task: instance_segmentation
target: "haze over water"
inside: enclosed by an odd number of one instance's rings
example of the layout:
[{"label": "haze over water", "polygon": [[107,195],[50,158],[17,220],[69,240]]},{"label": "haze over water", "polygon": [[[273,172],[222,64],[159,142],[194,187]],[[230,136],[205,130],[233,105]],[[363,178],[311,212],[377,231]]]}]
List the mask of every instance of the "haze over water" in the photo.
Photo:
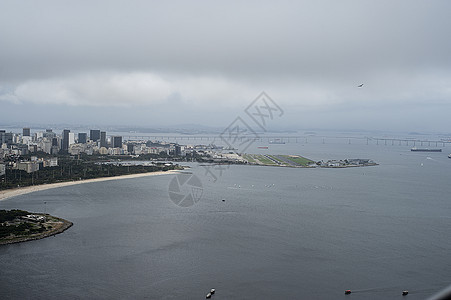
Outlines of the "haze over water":
[{"label": "haze over water", "polygon": [[[256,148],[266,143],[255,143],[249,151],[273,154],[299,154],[315,160],[326,159],[371,158],[381,165],[374,167],[338,169],[304,169],[246,166],[230,166],[215,183],[200,165],[192,164],[191,171],[202,180],[204,196],[192,207],[184,208],[173,205],[166,192],[172,175],[86,184],[38,192],[13,198],[0,202],[0,209],[21,209],[46,212],[72,221],[74,226],[62,234],[46,239],[0,247],[0,288],[3,299],[29,298],[68,299],[203,299],[210,288],[217,288],[216,299],[400,299],[402,290],[409,290],[409,299],[423,299],[451,284],[451,205],[449,198],[451,191],[451,159],[446,158],[451,149],[448,145],[442,153],[419,153],[410,151],[411,146],[381,145],[332,140],[272,145],[266,150]],[[353,290],[351,297],[343,294],[345,289]]]}]

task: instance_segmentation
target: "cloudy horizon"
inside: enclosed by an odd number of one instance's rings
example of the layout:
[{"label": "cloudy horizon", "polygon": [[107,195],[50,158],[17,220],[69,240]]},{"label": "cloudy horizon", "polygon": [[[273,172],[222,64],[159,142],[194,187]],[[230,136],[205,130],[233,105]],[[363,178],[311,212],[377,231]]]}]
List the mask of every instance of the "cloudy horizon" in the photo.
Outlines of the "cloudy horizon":
[{"label": "cloudy horizon", "polygon": [[350,128],[372,130],[425,131],[450,132],[451,124],[447,113],[451,106],[451,42],[448,38],[451,25],[448,15],[451,5],[448,1],[296,1],[283,1],[276,4],[269,1],[229,2],[197,1],[193,2],[171,1],[162,2],[139,1],[43,1],[2,1],[0,5],[0,104],[3,112],[1,122],[117,124],[121,125],[162,126],[186,123],[217,127],[227,125],[262,91],[266,91],[285,111],[284,117],[278,120],[277,128]]}]

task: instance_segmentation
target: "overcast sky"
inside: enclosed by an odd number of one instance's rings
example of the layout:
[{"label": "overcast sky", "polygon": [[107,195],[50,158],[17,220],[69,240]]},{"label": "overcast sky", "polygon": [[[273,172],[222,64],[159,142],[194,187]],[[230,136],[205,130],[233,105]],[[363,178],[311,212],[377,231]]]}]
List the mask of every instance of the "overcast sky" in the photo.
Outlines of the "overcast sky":
[{"label": "overcast sky", "polygon": [[[9,122],[110,124],[156,126],[189,123],[226,127],[262,91],[266,91],[286,112],[277,123],[277,127],[315,128],[346,128],[386,130],[451,132],[451,1],[336,0],[324,1],[83,1],[41,1],[0,0],[0,124]],[[364,82],[362,89],[356,86]]]}]

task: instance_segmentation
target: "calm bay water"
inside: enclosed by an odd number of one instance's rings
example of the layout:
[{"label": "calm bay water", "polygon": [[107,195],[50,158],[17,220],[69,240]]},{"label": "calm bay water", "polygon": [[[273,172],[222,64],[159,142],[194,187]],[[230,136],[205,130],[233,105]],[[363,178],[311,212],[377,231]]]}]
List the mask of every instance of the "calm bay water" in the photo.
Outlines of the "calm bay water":
[{"label": "calm bay water", "polygon": [[[169,175],[86,184],[38,192],[13,198],[0,202],[0,209],[18,208],[33,211],[42,211],[71,220],[75,225],[63,234],[42,240],[0,247],[0,299],[203,299],[210,288],[217,288],[216,299],[400,299],[402,290],[410,290],[409,299],[423,299],[451,283],[451,159],[446,158],[450,148],[441,153],[426,153],[410,152],[410,146],[365,145],[364,141],[350,145],[343,141],[323,144],[317,140],[297,144],[273,145],[267,150],[258,149],[256,143],[249,152],[267,152],[273,154],[300,154],[313,159],[371,158],[381,164],[375,167],[339,169],[298,169],[273,167],[233,166],[224,171],[216,183],[206,175],[203,168],[194,164],[191,171],[203,181],[203,196],[196,205],[186,208],[178,207],[171,202],[166,191],[173,175]],[[354,291],[349,297],[342,294],[346,288]]]}]

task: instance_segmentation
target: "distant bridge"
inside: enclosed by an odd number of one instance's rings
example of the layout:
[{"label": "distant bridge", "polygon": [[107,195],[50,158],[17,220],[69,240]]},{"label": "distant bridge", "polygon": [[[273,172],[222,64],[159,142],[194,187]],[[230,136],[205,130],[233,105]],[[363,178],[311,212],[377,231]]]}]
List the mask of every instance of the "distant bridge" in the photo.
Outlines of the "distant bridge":
[{"label": "distant bridge", "polygon": [[377,145],[381,144],[388,145],[399,145],[414,146],[412,147],[419,146],[431,146],[440,147],[440,146],[444,147],[448,144],[451,144],[451,141],[447,140],[448,141],[438,140],[432,140],[410,139],[405,139],[385,138],[367,138],[367,145],[370,141],[374,141]]},{"label": "distant bridge", "polygon": [[[351,144],[354,142],[366,143],[367,144],[399,146],[413,146],[444,147],[451,144],[451,140],[430,140],[406,138],[386,138],[364,137],[347,137],[325,136],[275,136],[268,136],[254,137],[246,136],[236,137],[237,140],[244,141],[249,140],[270,143],[270,142],[279,143],[308,143],[313,140],[318,141],[323,144],[333,140],[344,140]],[[206,142],[221,141],[221,137],[219,135],[157,135],[143,135],[123,136],[123,139],[129,141],[145,141],[149,140],[160,141],[179,141]]]}]

